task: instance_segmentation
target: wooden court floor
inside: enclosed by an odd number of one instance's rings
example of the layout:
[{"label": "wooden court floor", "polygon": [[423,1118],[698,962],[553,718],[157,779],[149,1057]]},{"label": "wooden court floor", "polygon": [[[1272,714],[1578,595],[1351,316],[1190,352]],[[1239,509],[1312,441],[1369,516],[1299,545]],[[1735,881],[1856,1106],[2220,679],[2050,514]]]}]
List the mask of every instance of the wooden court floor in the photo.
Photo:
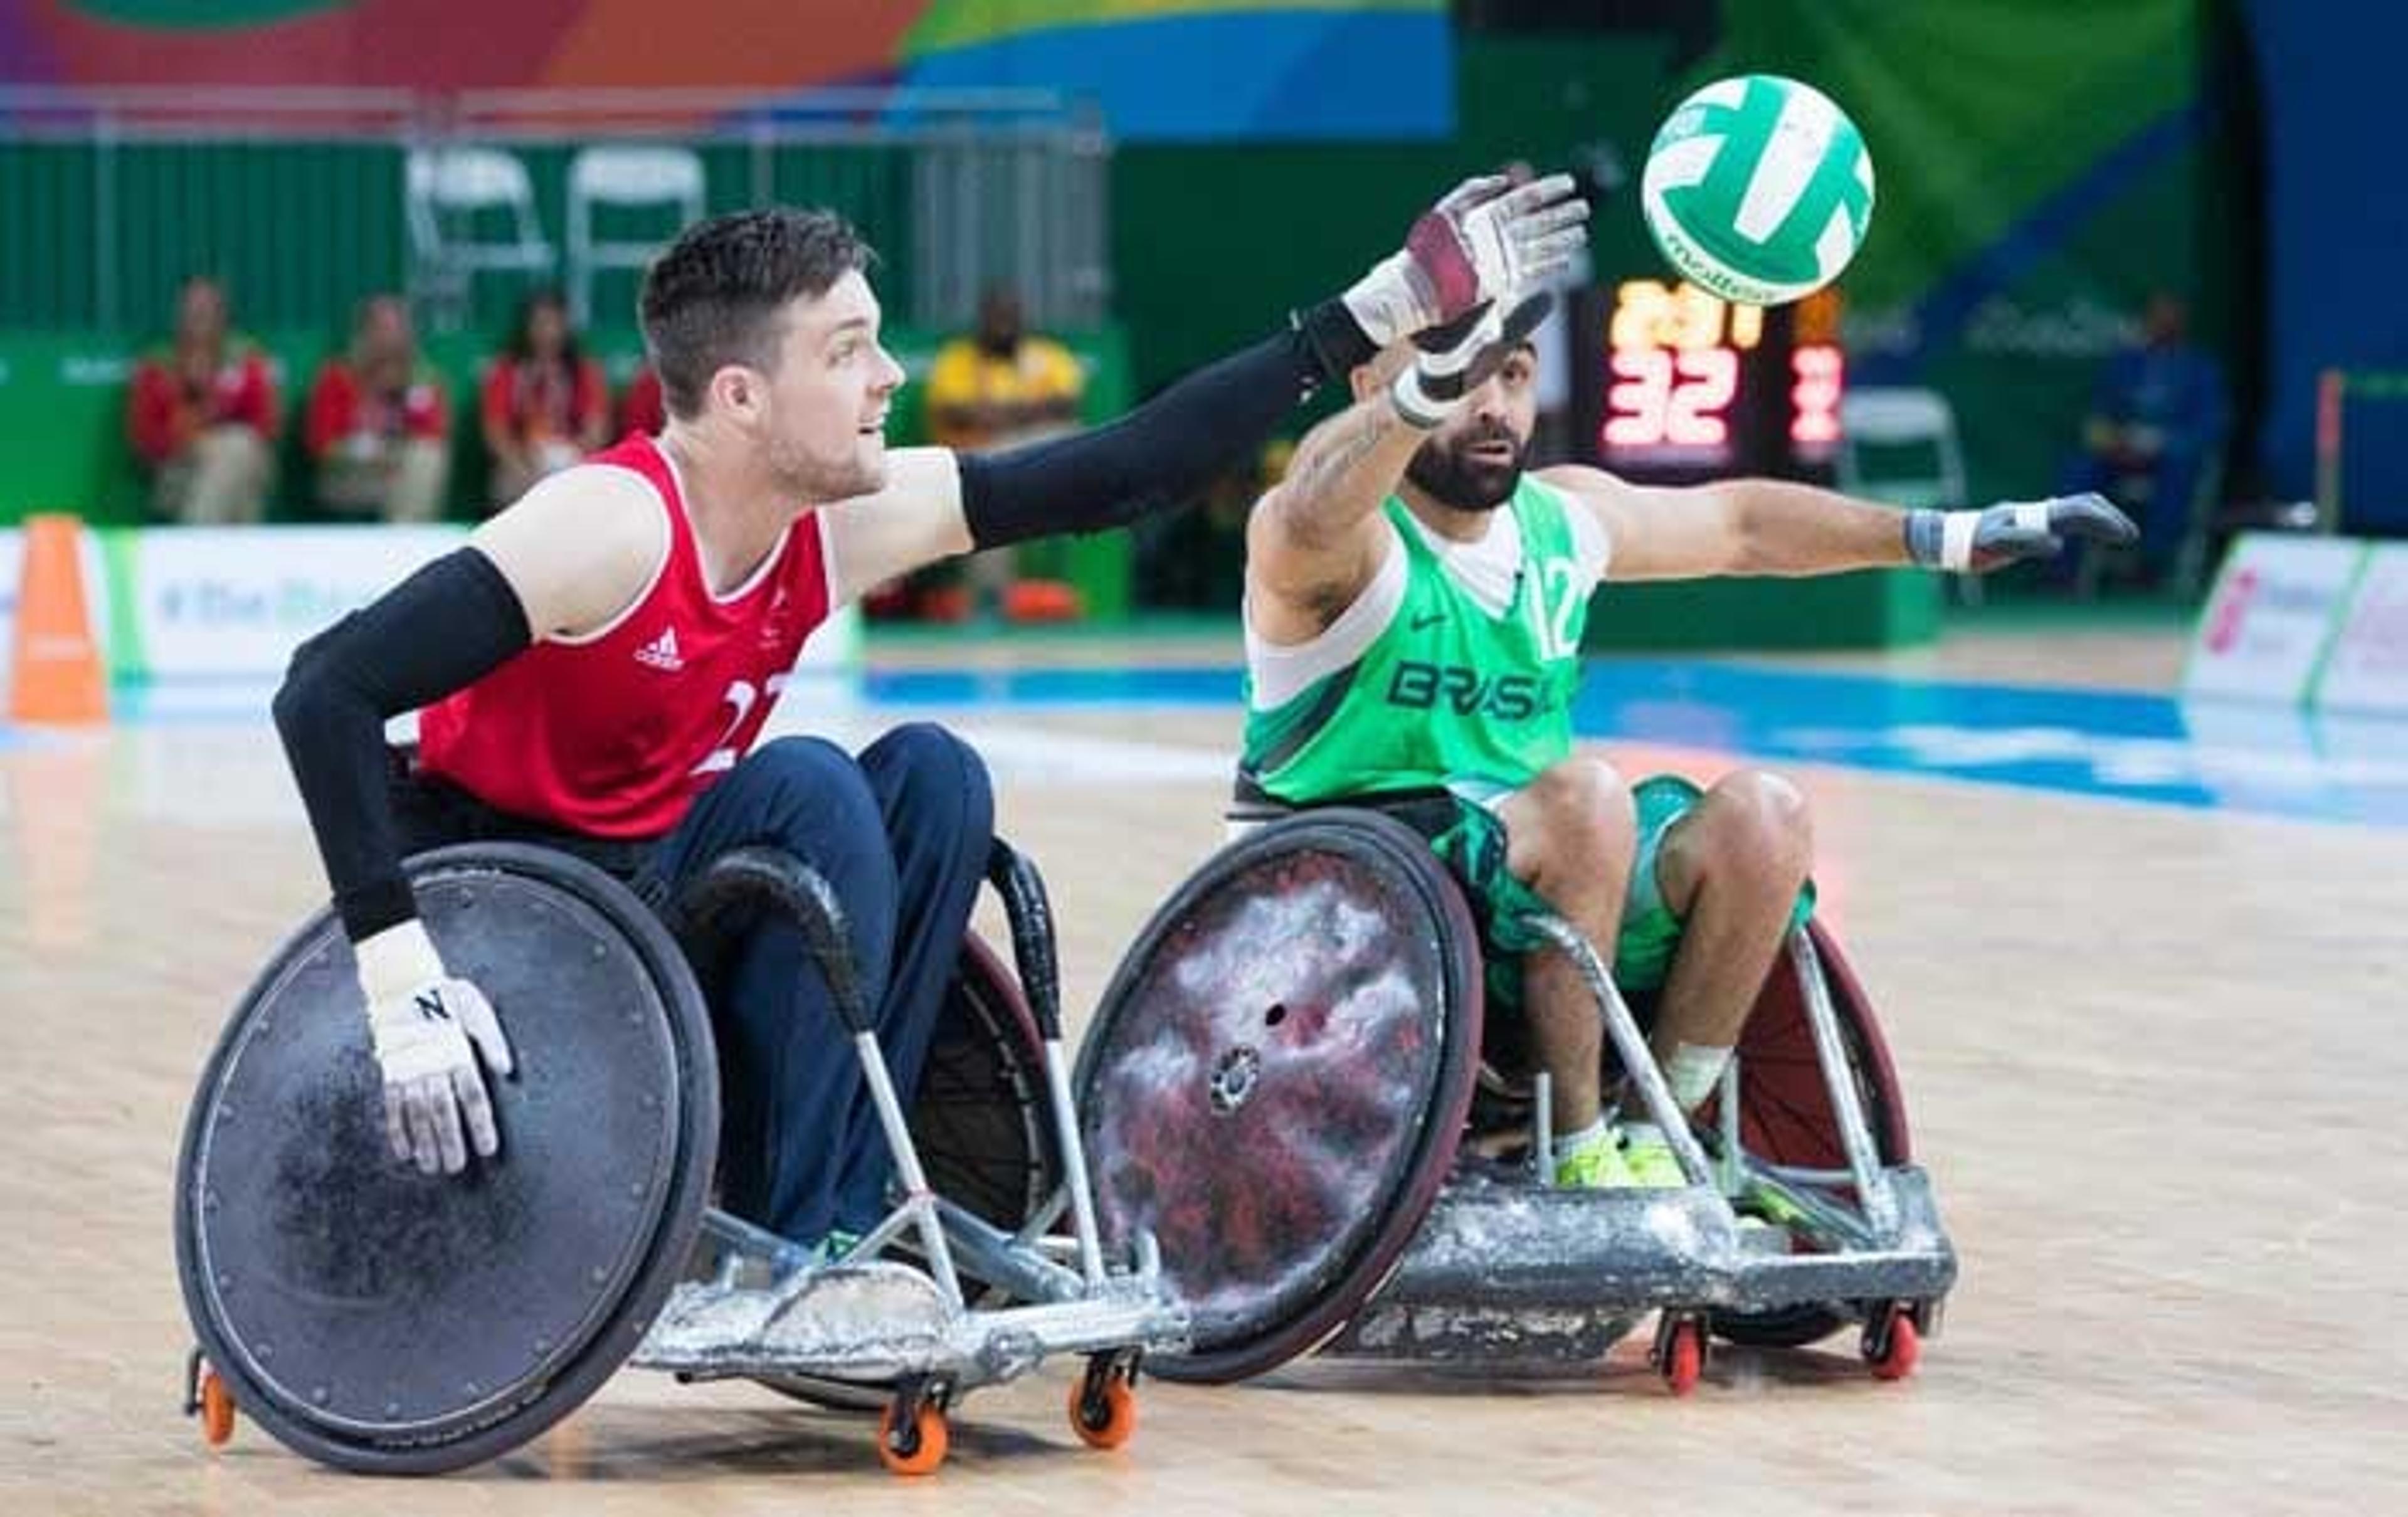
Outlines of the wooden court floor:
[{"label": "wooden court floor", "polygon": [[[879,1469],[867,1424],[734,1386],[695,1391],[632,1371],[544,1439],[484,1468],[430,1482],[371,1482],[312,1467],[249,1427],[213,1454],[176,1405],[187,1340],[170,1246],[171,1175],[184,1103],[223,1013],[266,952],[322,895],[316,863],[263,722],[136,725],[65,747],[0,744],[0,1513],[647,1514],[846,1511],[1245,1513],[2380,1513],[2408,1510],[2408,1281],[2396,1193],[2408,1180],[2408,834],[1793,766],[1815,808],[1825,903],[1880,1010],[1902,1071],[1917,1143],[1962,1259],[1961,1283],[1914,1381],[1876,1384],[1842,1352],[1720,1352],[1693,1398],[1670,1400],[1629,1339],[1603,1367],[1512,1382],[1418,1369],[1310,1363],[1247,1388],[1144,1387],[1137,1441],[1111,1455],[1083,1451],[1064,1425],[1060,1371],[972,1397],[956,1416],[953,1457],[934,1481],[904,1484]],[[997,758],[1004,829],[1045,867],[1063,925],[1069,1006],[1088,1006],[1146,914],[1213,844],[1233,714],[1187,710],[1013,712],[977,708],[955,715]],[[1046,750],[1079,739],[1142,739],[1147,764],[1079,769]],[[1981,649],[1995,677],[2063,675],[2059,651]],[[1627,765],[1718,772],[1731,755],[1606,747]],[[2141,684],[2171,662],[2143,650],[2124,660]],[[863,737],[882,715],[856,710],[833,726]]]}]

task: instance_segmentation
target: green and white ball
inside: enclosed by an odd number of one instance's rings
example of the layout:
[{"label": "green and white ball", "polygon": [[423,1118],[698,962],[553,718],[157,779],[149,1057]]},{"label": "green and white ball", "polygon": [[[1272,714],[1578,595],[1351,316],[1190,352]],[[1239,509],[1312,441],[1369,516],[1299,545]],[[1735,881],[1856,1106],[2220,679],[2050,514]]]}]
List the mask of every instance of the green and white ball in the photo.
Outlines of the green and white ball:
[{"label": "green and white ball", "polygon": [[1665,121],[1651,147],[1641,181],[1645,222],[1665,257],[1690,281],[1731,302],[1766,307],[1796,300],[1827,284],[1844,269],[1865,236],[1875,199],[1873,167],[1856,125],[1825,95],[1807,84],[1777,76],[1754,75],[1716,80],[1691,94]]}]

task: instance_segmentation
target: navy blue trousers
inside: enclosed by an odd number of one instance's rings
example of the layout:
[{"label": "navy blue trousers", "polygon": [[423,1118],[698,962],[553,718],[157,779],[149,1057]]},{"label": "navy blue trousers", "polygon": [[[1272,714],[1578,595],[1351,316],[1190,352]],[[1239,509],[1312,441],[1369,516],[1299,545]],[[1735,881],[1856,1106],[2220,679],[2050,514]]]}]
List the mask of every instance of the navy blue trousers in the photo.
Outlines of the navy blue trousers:
[{"label": "navy blue trousers", "polygon": [[[847,913],[864,997],[898,1091],[908,1108],[964,941],[992,842],[993,794],[982,762],[964,741],[933,723],[899,726],[855,756],[823,739],[781,738],[756,750],[701,796],[651,860],[646,885],[673,896],[692,876],[732,849],[763,843],[788,850],[825,877]],[[882,1216],[892,1159],[850,1038],[799,932],[767,919],[747,929],[711,998],[723,1097],[720,1181],[727,1209],[805,1245],[836,1228],[864,1233]]]}]

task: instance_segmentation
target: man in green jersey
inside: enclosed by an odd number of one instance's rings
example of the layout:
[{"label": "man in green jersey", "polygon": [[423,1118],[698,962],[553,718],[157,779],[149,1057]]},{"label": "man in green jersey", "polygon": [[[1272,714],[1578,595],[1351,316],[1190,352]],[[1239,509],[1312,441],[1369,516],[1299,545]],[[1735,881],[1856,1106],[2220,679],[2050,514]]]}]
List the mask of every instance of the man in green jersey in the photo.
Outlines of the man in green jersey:
[{"label": "man in green jersey", "polygon": [[1612,957],[1617,985],[1656,1001],[1650,1046],[1680,1107],[1691,1111],[1711,1095],[1786,931],[1810,909],[1811,832],[1803,796],[1777,775],[1739,769],[1703,789],[1666,775],[1630,785],[1602,757],[1573,751],[1570,711],[1588,601],[1597,581],[1752,575],[1799,576],[1904,564],[1966,573],[2060,551],[2068,537],[2128,543],[2133,524],[2096,494],[1963,510],[1898,510],[1794,483],[1747,479],[1685,488],[1638,487],[1589,466],[1524,470],[1534,422],[1536,355],[1526,340],[1542,308],[1537,299],[1476,310],[1354,373],[1354,404],[1312,431],[1249,519],[1244,621],[1250,677],[1240,797],[1288,807],[1372,801],[1418,827],[1472,896],[1489,965],[1490,1060],[1545,1070],[1553,1079],[1555,1183],[1597,1187],[1682,1184],[1670,1146],[1650,1121],[1609,1122],[1600,1087],[1601,1020],[1570,963],[1519,924],[1521,911],[1543,900]]}]

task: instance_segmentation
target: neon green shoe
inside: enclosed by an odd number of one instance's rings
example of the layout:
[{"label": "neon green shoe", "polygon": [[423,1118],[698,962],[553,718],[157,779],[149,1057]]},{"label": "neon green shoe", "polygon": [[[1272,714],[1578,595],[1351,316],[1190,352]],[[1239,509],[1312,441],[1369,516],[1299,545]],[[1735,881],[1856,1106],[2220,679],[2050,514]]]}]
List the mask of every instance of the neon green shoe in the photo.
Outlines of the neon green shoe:
[{"label": "neon green shoe", "polygon": [[1796,1230],[1809,1220],[1809,1214],[1781,1193],[1767,1186],[1754,1186],[1747,1190],[1740,1202],[1745,1211],[1775,1226]]},{"label": "neon green shoe", "polygon": [[1639,1136],[1627,1145],[1622,1152],[1623,1164],[1632,1178],[1627,1183],[1637,1188],[1666,1189],[1684,1188],[1689,1182],[1671,1146],[1660,1137]]},{"label": "neon green shoe", "polygon": [[1625,1162],[1617,1135],[1611,1127],[1601,1127],[1592,1136],[1556,1152],[1552,1183],[1557,1188],[1602,1190],[1632,1188],[1638,1183]]}]

